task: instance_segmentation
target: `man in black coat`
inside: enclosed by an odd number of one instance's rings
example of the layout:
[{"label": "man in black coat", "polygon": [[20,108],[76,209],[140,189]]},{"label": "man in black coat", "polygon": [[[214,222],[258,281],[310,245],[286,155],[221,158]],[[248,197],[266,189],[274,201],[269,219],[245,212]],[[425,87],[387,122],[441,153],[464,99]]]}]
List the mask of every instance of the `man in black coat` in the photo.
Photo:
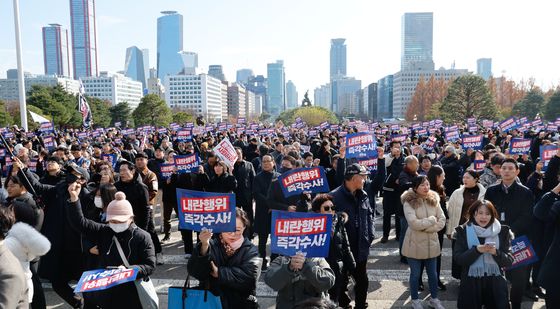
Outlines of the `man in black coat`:
[{"label": "man in black coat", "polygon": [[238,157],[236,162],[234,163],[233,174],[237,181],[237,186],[234,192],[236,197],[236,206],[245,210],[250,221],[250,225],[247,234],[251,240],[253,237],[253,228],[254,218],[252,198],[252,191],[253,181],[255,177],[255,171],[252,164],[250,162],[243,160],[243,153],[241,148],[235,147],[236,152]]},{"label": "man in black coat", "polygon": [[[380,243],[386,243],[388,240],[391,227],[391,216],[395,214],[395,228],[396,238],[400,240],[400,225],[399,214],[397,214],[397,210],[402,208],[398,187],[398,178],[404,166],[404,159],[401,148],[401,143],[397,141],[391,141],[390,146],[390,153],[385,156],[386,174],[387,174],[383,188],[383,236]],[[404,216],[404,214],[400,214],[400,216]]]},{"label": "man in black coat", "polygon": [[[499,215],[500,222],[509,226],[516,237],[527,235],[531,240],[531,231],[532,213],[534,204],[534,198],[532,192],[526,187],[516,181],[516,178],[519,173],[519,168],[517,163],[512,157],[504,160],[500,172],[502,177],[501,182],[488,188],[485,195],[485,199],[491,201],[495,206]],[[528,266],[523,266],[506,272],[506,276],[511,282],[511,286],[510,300],[512,305],[512,309],[520,309],[522,299],[529,277]],[[537,297],[531,291],[527,291],[527,295],[533,298]]]},{"label": "man in black coat", "polygon": [[446,196],[450,196],[454,191],[460,187],[462,174],[462,167],[460,162],[457,156],[457,151],[454,146],[450,146],[445,147],[444,156],[440,161],[445,173],[445,179],[443,184],[445,188]]},{"label": "man in black coat", "polygon": [[146,231],[148,230],[149,207],[148,209],[149,194],[147,186],[143,183],[139,174],[135,172],[135,167],[133,163],[127,161],[123,161],[119,167],[120,180],[114,184],[118,191],[124,192],[128,200],[132,204],[135,218],[134,218],[136,225]]},{"label": "man in black coat", "polygon": [[[303,193],[299,195],[294,195],[287,197],[284,196],[281,186],[280,179],[278,176],[277,178],[273,179],[268,196],[268,202],[271,209],[294,212],[308,212],[311,199],[309,194]],[[283,174],[295,168],[296,164],[296,160],[291,156],[288,155],[283,157],[280,170],[280,174]]]}]

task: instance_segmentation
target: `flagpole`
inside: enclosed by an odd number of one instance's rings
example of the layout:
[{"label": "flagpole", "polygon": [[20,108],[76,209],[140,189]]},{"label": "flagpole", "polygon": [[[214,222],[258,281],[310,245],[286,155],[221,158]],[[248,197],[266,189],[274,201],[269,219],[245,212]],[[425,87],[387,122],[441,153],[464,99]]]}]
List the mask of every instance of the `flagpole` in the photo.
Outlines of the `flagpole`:
[{"label": "flagpole", "polygon": [[20,109],[21,125],[26,132],[28,130],[27,115],[26,100],[24,79],[24,75],[22,59],[22,53],[21,34],[20,30],[19,9],[19,0],[13,0],[14,12],[15,33],[16,39],[16,45],[17,63],[18,71],[19,105]]}]

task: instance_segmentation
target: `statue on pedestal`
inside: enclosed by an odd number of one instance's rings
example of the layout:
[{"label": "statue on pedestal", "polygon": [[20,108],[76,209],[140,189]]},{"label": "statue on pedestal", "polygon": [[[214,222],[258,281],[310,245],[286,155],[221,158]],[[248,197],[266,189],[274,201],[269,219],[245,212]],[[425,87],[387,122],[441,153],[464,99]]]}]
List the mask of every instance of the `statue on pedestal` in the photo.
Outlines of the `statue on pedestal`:
[{"label": "statue on pedestal", "polygon": [[308,96],[308,91],[306,91],[306,93],[304,95],[304,99],[302,101],[302,105],[300,106],[304,107],[308,107],[313,105],[312,104]]}]

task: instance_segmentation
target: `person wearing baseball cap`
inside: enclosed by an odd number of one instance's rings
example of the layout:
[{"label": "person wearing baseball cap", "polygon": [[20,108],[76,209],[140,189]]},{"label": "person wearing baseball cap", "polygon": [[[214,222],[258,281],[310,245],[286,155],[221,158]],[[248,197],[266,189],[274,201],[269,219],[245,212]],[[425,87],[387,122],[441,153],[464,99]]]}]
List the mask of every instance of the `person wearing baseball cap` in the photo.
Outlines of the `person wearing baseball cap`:
[{"label": "person wearing baseball cap", "polygon": [[[343,184],[329,193],[333,198],[333,203],[339,211],[345,212],[348,216],[348,224],[346,224],[346,228],[351,251],[354,256],[356,263],[355,269],[348,272],[355,280],[355,308],[362,309],[367,307],[368,278],[366,273],[370,246],[374,239],[374,211],[370,204],[368,195],[364,190],[364,186],[368,173],[367,169],[364,166],[354,163],[347,166],[345,171]],[[343,296],[339,300],[339,306],[343,307],[347,307],[351,301],[348,297],[344,298],[345,291],[341,291],[340,295]],[[349,280],[348,276],[344,276],[341,286],[346,287]]]}]

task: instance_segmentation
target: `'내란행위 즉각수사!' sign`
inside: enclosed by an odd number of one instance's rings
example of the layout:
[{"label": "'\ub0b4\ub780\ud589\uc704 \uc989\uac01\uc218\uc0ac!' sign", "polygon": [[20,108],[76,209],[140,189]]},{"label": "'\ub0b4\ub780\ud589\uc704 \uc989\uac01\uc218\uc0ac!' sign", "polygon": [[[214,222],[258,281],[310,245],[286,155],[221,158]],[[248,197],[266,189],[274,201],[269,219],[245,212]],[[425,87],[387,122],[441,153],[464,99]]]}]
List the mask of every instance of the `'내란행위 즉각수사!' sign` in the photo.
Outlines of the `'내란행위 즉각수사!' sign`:
[{"label": "'\ub0b4\ub780\ud589\uc704 \uc989\uac01\uc218\uc0ac!' sign", "polygon": [[177,197],[179,213],[179,227],[182,229],[187,229],[199,232],[206,228],[216,233],[225,232],[234,232],[236,229],[236,210],[235,195],[230,193],[217,193],[187,190],[183,189],[177,189]]}]

